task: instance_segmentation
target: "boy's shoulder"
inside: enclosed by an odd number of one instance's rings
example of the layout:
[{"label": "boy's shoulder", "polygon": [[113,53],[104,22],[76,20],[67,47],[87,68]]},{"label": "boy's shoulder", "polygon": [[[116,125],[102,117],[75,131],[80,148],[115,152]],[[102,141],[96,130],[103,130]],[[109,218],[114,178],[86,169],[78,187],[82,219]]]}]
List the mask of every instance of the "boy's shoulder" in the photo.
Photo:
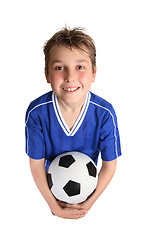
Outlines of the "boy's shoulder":
[{"label": "boy's shoulder", "polygon": [[90,102],[96,106],[101,108],[105,110],[105,109],[111,111],[113,111],[113,107],[111,103],[99,96],[91,92],[89,93],[91,93],[91,97]]},{"label": "boy's shoulder", "polygon": [[51,92],[48,92],[40,96],[31,102],[27,110],[27,111],[31,111],[33,109],[37,107],[45,104],[48,103],[52,102],[52,97],[53,91],[49,91]]}]

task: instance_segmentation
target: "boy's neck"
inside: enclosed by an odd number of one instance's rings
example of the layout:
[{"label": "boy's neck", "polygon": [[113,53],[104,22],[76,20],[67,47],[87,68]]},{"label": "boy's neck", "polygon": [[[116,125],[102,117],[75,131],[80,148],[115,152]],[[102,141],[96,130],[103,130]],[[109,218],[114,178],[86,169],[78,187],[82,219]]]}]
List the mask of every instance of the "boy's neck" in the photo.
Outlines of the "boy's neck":
[{"label": "boy's neck", "polygon": [[61,100],[58,100],[60,110],[66,125],[67,125],[70,130],[72,129],[76,122],[80,114],[82,109],[85,102],[85,98],[84,100],[77,103],[69,104],[66,103]]},{"label": "boy's neck", "polygon": [[59,106],[61,110],[68,112],[72,112],[81,111],[82,108],[85,102],[86,97],[85,99],[83,99],[79,100],[81,101],[74,103],[76,102],[72,103],[67,103],[62,100],[57,98],[58,100]]}]

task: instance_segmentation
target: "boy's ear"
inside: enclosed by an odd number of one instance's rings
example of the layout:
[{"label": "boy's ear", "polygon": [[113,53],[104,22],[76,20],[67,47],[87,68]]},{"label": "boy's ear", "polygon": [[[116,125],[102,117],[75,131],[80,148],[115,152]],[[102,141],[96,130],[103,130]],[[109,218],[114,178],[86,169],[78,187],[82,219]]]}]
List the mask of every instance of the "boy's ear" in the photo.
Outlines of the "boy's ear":
[{"label": "boy's ear", "polygon": [[93,75],[92,76],[92,84],[95,80],[97,69],[97,67],[95,66]]},{"label": "boy's ear", "polygon": [[46,68],[45,71],[45,76],[48,84],[49,83],[50,83],[48,74]]}]

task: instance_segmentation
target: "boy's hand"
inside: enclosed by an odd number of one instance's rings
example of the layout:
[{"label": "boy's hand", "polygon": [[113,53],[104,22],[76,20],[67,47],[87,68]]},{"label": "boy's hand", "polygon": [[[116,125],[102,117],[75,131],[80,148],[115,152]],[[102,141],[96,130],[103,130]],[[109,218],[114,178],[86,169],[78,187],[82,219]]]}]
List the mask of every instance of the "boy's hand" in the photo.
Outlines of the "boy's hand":
[{"label": "boy's hand", "polygon": [[[62,218],[71,219],[77,219],[81,218],[85,216],[87,212],[85,209],[80,208],[66,207],[62,207],[62,210],[58,213],[55,215]],[[60,204],[59,204],[60,206],[62,205]],[[70,205],[69,203],[68,205]]]},{"label": "boy's hand", "polygon": [[112,178],[114,174],[116,169],[117,159],[114,160],[109,162],[105,161],[103,161],[101,169],[99,173],[97,186],[96,189],[92,195],[85,201],[81,203],[77,204],[68,204],[64,202],[59,201],[58,203],[60,207],[64,208],[77,209],[84,209],[87,211],[91,208],[94,203],[104,190],[107,186]]}]

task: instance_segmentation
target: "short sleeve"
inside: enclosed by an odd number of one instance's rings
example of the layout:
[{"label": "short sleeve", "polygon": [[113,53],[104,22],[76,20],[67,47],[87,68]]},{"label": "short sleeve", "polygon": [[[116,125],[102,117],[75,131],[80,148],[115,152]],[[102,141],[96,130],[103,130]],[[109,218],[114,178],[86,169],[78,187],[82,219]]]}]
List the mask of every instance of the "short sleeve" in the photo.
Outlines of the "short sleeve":
[{"label": "short sleeve", "polygon": [[45,157],[45,144],[42,127],[41,126],[40,121],[36,113],[36,111],[27,111],[26,118],[25,134],[26,142],[26,152],[28,156],[34,159],[41,159]]},{"label": "short sleeve", "polygon": [[101,127],[100,138],[100,148],[102,160],[107,161],[111,161],[117,158],[121,155],[121,150],[120,141],[119,132],[117,124],[117,118],[114,110],[112,106],[111,110],[106,110],[106,113]]}]

